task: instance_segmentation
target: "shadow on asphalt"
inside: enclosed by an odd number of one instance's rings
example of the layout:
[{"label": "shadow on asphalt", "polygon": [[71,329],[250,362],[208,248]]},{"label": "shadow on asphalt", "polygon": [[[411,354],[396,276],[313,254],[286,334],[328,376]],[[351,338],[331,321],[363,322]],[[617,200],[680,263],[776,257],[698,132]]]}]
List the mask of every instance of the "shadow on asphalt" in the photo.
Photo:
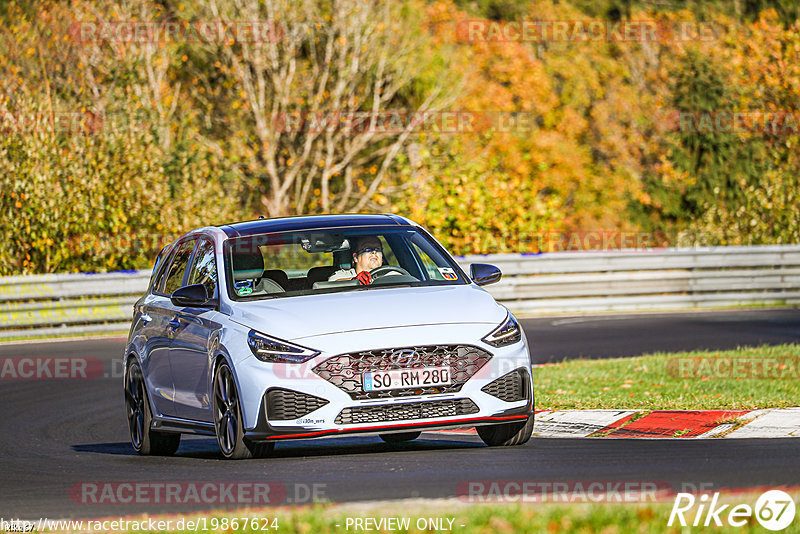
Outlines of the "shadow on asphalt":
[{"label": "shadow on asphalt", "polygon": [[129,442],[120,442],[118,443],[99,443],[74,445],[71,447],[73,451],[115,455],[136,455],[136,453]]},{"label": "shadow on asphalt", "polygon": [[[399,452],[413,452],[483,448],[483,443],[470,441],[468,436],[465,440],[443,439],[427,439],[423,437],[410,442],[395,444],[388,444],[376,437],[374,438],[330,438],[315,440],[300,440],[289,442],[277,443],[274,451],[265,458],[284,458],[315,457]],[[202,459],[223,459],[215,438],[190,438],[181,440],[181,445],[175,456]],[[129,442],[72,445],[72,450],[81,453],[90,453],[110,455],[137,455]]]}]

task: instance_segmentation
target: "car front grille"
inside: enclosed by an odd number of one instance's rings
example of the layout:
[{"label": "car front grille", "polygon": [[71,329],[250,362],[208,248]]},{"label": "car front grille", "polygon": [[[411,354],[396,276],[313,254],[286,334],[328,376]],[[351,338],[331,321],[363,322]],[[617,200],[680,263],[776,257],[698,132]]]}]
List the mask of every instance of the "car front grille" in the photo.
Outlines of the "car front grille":
[{"label": "car front grille", "polygon": [[346,408],[335,418],[335,423],[340,425],[373,423],[458,416],[473,414],[479,411],[478,407],[469,399],[449,399],[436,401],[401,403],[378,406],[363,406]]},{"label": "car front grille", "polygon": [[[381,398],[390,398],[456,392],[493,357],[490,353],[478,347],[467,345],[431,345],[371,350],[334,356],[322,362],[313,369],[314,373],[348,393],[353,400]],[[449,367],[452,383],[448,385],[425,387],[420,386],[401,389],[364,392],[362,384],[362,373],[367,372],[420,368],[426,367]]]},{"label": "car front grille", "polygon": [[527,391],[527,370],[520,368],[506,374],[483,387],[481,391],[498,398],[506,402],[513,402],[523,400],[528,398]]},{"label": "car front grille", "polygon": [[274,388],[269,390],[266,396],[268,418],[272,420],[293,420],[304,416],[326,405],[329,401],[318,397],[291,390],[279,388]]}]

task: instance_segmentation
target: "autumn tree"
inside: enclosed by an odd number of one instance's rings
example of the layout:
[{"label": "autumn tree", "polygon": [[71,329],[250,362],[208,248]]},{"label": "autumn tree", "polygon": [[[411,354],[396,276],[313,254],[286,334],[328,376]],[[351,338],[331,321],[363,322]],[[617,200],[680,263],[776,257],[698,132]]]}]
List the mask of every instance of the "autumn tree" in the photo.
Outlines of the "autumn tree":
[{"label": "autumn tree", "polygon": [[[446,79],[429,76],[432,64],[442,58],[425,58],[421,52],[425,39],[415,18],[415,3],[304,0],[299,2],[284,0],[223,2],[215,0],[203,0],[194,17],[226,21],[267,21],[275,26],[272,38],[237,41],[232,39],[207,48],[207,52],[217,59],[221,76],[228,81],[229,93],[217,101],[231,104],[216,108],[218,120],[227,127],[209,134],[230,150],[242,173],[257,184],[256,191],[266,215],[275,216],[311,211],[334,212],[359,211],[376,207],[375,198],[381,193],[398,155],[408,144],[415,127],[412,120],[386,127],[382,119],[395,111],[401,118],[441,107],[447,99]],[[342,126],[339,121],[366,114],[373,117],[357,127]],[[232,137],[219,139],[219,131],[223,131]]]},{"label": "autumn tree", "polygon": [[0,27],[0,120],[3,132],[0,138],[0,233],[6,237],[0,250],[0,274],[114,270],[147,267],[165,242],[193,227],[242,217],[238,200],[240,187],[226,161],[197,135],[197,119],[174,71],[183,62],[180,49],[151,43],[110,42],[106,40],[83,42],[76,40],[72,24],[78,21],[152,19],[162,15],[154,4],[145,0],[127,3],[124,11],[115,3],[54,2],[7,4],[8,17]]}]

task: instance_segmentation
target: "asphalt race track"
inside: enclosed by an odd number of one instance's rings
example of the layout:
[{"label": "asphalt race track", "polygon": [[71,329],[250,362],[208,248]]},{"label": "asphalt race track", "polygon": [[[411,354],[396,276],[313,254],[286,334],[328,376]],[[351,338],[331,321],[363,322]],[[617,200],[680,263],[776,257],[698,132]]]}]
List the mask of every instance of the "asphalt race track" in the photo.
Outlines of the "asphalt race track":
[{"label": "asphalt race track", "polygon": [[[103,376],[85,380],[53,379],[0,379],[0,518],[112,517],[148,511],[175,513],[192,509],[224,508],[228,505],[193,501],[176,504],[154,496],[152,489],[162,483],[200,484],[269,484],[270,505],[306,502],[313,493],[335,502],[413,498],[456,497],[469,481],[637,481],[675,490],[762,487],[797,484],[800,450],[796,440],[701,440],[533,439],[523,447],[493,449],[483,446],[476,436],[425,434],[417,441],[401,445],[387,445],[375,437],[337,438],[281,443],[269,459],[233,462],[223,461],[212,438],[184,438],[175,458],[139,457],[130,449],[123,402],[120,358],[124,340],[100,340],[0,345],[0,357],[84,356],[103,360]],[[537,363],[578,356],[603,357],[698,348],[721,349],[738,346],[800,342],[800,309],[652,315],[542,318],[522,320]],[[146,497],[129,499],[131,492],[117,492],[123,483],[148,491]],[[92,503],[93,495],[106,503]]]},{"label": "asphalt race track", "polygon": [[753,310],[629,315],[598,315],[579,317],[557,317],[522,319],[522,323],[531,347],[534,363],[554,362],[578,357],[594,358],[625,357],[657,352],[671,352],[695,350],[726,350],[740,347],[796,343],[800,342],[800,309]]}]

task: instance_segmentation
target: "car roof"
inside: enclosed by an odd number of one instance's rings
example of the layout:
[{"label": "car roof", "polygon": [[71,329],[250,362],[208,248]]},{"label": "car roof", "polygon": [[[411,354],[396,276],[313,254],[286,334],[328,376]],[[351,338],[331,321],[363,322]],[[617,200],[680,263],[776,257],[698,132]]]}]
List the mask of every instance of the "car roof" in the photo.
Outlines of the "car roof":
[{"label": "car roof", "polygon": [[400,216],[389,214],[346,214],[342,215],[326,215],[266,218],[217,226],[229,237],[237,237],[253,235],[271,232],[278,232],[319,228],[333,228],[395,225],[400,226],[410,226],[411,222]]}]

